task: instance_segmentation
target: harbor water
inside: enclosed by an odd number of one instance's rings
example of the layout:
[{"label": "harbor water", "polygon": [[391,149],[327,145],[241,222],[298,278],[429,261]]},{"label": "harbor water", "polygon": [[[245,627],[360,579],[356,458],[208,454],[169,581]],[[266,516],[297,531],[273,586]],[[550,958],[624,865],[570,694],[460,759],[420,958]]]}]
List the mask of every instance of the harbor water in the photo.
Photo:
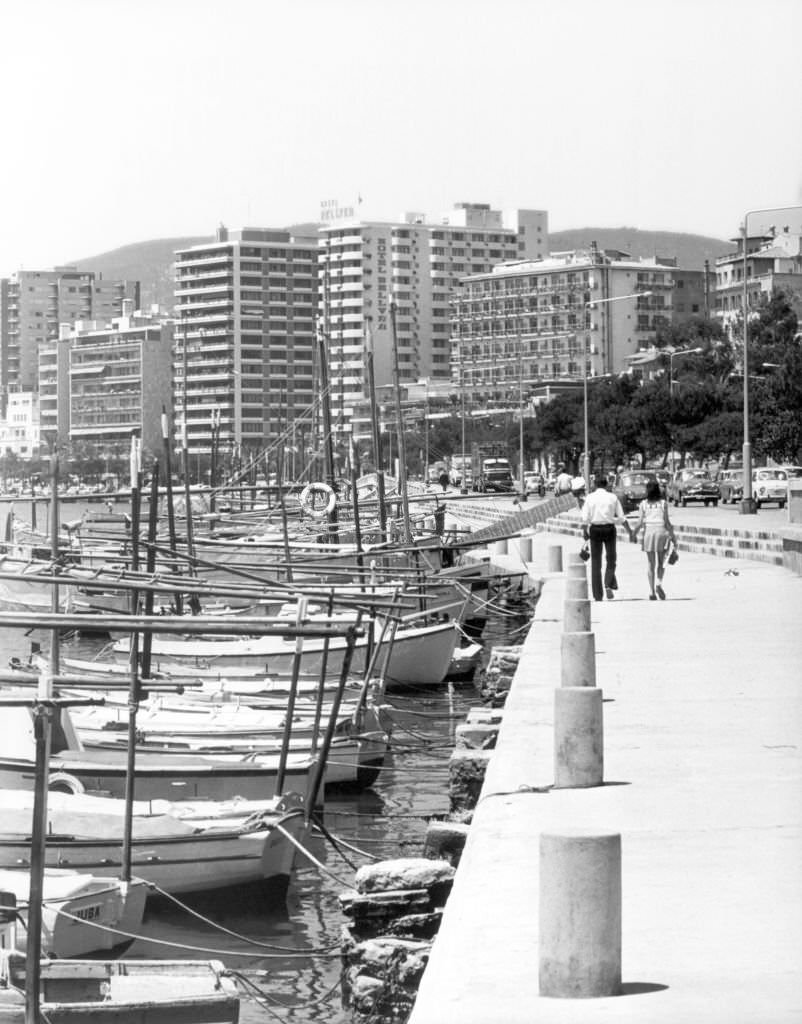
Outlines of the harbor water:
[{"label": "harbor water", "polygon": [[[338,896],[353,885],[355,869],[371,860],[421,856],[429,818],[444,815],[448,808],[448,758],[454,746],[455,729],[479,700],[473,683],[387,695],[393,722],[391,750],[377,781],[363,792],[326,792],[324,825],[340,847],[339,853],[321,834],[314,835],[309,849],[322,868],[299,854],[286,902],[271,906],[256,889],[234,889],[185,900],[186,906],[165,902],[148,907],[141,933],[125,954],[137,958],[217,958],[238,974],[244,998],[241,1019],[248,1024],[277,1018],[295,1024],[344,1024],[351,1019],[340,998],[341,930],[347,920],[340,910]],[[497,606],[490,614],[485,631],[485,659],[493,645],[519,643],[531,617],[530,608]],[[49,633],[0,630],[0,663],[5,669],[11,656],[26,660],[33,643],[48,651]],[[64,640],[64,651],[76,657],[91,657],[103,643],[98,638],[76,637]]]}]

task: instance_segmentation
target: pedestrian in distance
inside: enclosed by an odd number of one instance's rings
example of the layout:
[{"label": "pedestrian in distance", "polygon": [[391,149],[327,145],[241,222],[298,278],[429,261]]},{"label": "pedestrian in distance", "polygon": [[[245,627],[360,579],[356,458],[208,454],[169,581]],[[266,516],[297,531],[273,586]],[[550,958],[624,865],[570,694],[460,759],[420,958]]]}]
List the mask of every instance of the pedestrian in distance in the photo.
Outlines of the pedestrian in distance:
[{"label": "pedestrian in distance", "polygon": [[449,482],[449,477],[448,473],[444,469],[439,475],[438,479],[444,493],[447,490]]},{"label": "pedestrian in distance", "polygon": [[555,484],[555,493],[557,495],[570,493],[572,489],[572,477],[566,471],[565,464],[561,463],[558,466],[558,475]]},{"label": "pedestrian in distance", "polygon": [[676,545],[674,530],[669,517],[667,501],[662,498],[659,484],[655,479],[647,484],[645,499],[639,504],[639,519],[629,535],[632,541],[636,540],[638,532],[643,528],[642,548],[647,558],[647,574],[650,592],[650,600],[665,600],[665,593],[662,586],[664,575],[664,564],[669,544]]},{"label": "pedestrian in distance", "polygon": [[[616,575],[617,553],[616,525],[622,522],[631,538],[631,531],[618,498],[607,489],[607,479],[602,474],[596,478],[596,487],[586,498],[582,509],[583,537],[590,543],[591,567],[591,584],[594,601],[602,601],[605,594],[608,600],[613,599],[618,586]],[[604,588],[602,584],[602,558],[603,554],[605,563],[604,568]]]},{"label": "pedestrian in distance", "polygon": [[572,478],[572,493],[576,500],[578,508],[581,510],[584,504],[586,497],[586,487],[584,478],[580,476]]}]

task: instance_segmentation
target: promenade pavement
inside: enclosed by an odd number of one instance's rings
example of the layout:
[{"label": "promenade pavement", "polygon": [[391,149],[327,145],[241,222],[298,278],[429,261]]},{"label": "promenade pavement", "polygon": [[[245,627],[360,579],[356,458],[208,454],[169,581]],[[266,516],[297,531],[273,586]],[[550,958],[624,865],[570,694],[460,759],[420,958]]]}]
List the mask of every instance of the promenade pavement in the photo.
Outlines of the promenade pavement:
[{"label": "promenade pavement", "polygon": [[[553,699],[559,681],[564,575],[546,573],[548,547],[562,544],[565,560],[581,543],[576,538],[542,532],[534,537],[531,575],[544,581],[455,883],[411,1019],[411,1024],[530,1024],[534,1022],[592,1024],[596,1022],[770,1024],[802,1020],[802,577],[767,563],[687,553],[666,574],[667,601],[649,601],[644,556],[638,546],[619,542],[618,590],[615,600],[591,604],[597,656],[597,684],[604,693],[605,786],[581,790],[553,790]],[[538,985],[538,846],[540,833],[579,827],[620,831],[622,838],[624,994],[616,998],[569,1000],[540,997]],[[678,510],[677,520],[696,511],[698,520],[729,515],[730,509]],[[497,564],[520,569],[513,540],[508,556],[492,555]]]}]

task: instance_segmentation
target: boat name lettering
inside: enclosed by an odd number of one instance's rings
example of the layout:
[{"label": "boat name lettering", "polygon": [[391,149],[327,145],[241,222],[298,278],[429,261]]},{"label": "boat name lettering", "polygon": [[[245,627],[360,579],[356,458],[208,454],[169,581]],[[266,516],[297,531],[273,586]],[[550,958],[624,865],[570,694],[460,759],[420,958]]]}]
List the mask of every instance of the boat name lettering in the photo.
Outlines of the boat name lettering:
[{"label": "boat name lettering", "polygon": [[101,915],[102,908],[102,904],[95,904],[86,907],[78,908],[74,912],[74,916],[81,919],[81,920],[92,921],[99,919]]}]

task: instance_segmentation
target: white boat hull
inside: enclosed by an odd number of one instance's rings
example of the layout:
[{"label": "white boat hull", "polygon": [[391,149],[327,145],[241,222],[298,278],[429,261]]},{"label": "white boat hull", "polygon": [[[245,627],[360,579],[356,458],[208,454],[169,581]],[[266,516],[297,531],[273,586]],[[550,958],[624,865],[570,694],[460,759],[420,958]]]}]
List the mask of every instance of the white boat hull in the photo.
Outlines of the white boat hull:
[{"label": "white boat hull", "polygon": [[[43,883],[42,920],[42,949],[44,953],[61,958],[76,957],[125,948],[132,941],[127,935],[136,934],[141,926],[147,894],[147,885],[140,879],[124,884],[107,872],[95,875],[62,868],[45,868]],[[22,866],[13,870],[0,867],[0,889],[13,893],[22,916],[16,927],[17,948],[24,950],[28,931],[22,922],[27,921],[27,906],[30,884],[30,872]],[[30,846],[27,842],[27,852],[21,848],[17,861],[28,859]]]}]

